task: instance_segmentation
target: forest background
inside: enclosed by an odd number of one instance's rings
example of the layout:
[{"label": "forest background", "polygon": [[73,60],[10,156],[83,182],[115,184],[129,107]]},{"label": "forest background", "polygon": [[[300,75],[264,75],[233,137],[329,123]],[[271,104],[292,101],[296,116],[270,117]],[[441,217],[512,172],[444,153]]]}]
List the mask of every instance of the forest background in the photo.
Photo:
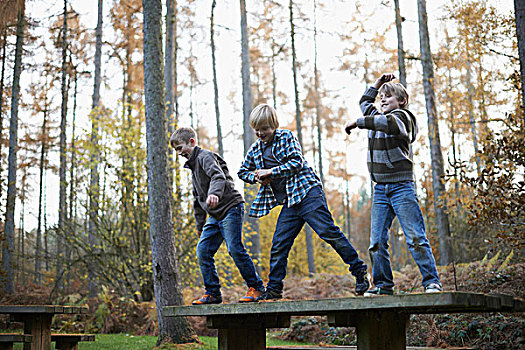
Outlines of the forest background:
[{"label": "forest background", "polygon": [[[306,158],[321,177],[334,218],[366,261],[369,235],[371,183],[366,168],[366,133],[356,131],[347,137],[342,127],[347,119],[361,114],[357,103],[363,91],[383,72],[395,72],[410,90],[410,108],[418,118],[420,130],[414,150],[417,189],[434,253],[441,266],[474,261],[500,253],[514,263],[523,263],[525,205],[523,116],[516,20],[512,0],[428,2],[428,18],[431,59],[425,59],[417,1],[262,1],[245,4],[247,33],[242,34],[242,14],[236,1],[167,1],[162,4],[167,136],[177,126],[194,126],[201,146],[222,154],[234,175],[253,136],[246,126],[247,111],[261,102],[276,106],[282,127],[292,129],[300,138]],[[139,0],[46,2],[2,0],[0,103],[0,233],[2,237],[2,293],[11,294],[22,286],[48,286],[52,299],[63,295],[92,296],[108,292],[139,301],[151,301],[155,297],[148,200],[147,135],[144,78],[143,2]],[[192,209],[191,176],[174,153],[170,151],[170,182],[173,189],[173,233],[181,290],[202,286],[194,249],[197,242]],[[306,227],[293,247],[288,264],[288,276],[311,276],[323,273],[342,275],[347,273],[340,259]],[[279,209],[259,221],[246,220],[245,241],[263,277],[267,277],[271,239]],[[413,263],[397,221],[391,231],[392,264],[397,271]],[[242,280],[223,246],[216,260],[224,286],[242,285]],[[249,202],[256,189],[235,181]],[[429,108],[429,83],[436,102]],[[432,76],[425,72],[425,61],[431,62]]]}]

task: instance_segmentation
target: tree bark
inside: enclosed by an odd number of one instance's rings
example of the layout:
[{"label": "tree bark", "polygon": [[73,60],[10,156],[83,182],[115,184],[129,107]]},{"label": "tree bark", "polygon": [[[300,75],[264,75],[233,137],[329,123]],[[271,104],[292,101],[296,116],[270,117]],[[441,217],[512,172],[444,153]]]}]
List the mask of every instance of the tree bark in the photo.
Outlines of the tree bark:
[{"label": "tree bark", "polygon": [[515,14],[516,29],[518,46],[519,57],[520,63],[520,80],[521,84],[522,110],[522,117],[525,124],[525,0],[514,0]]},{"label": "tree bark", "polygon": [[[298,140],[302,150],[304,150],[301,121],[302,121],[298,89],[297,76],[296,50],[295,48],[295,28],[293,20],[294,19],[293,12],[293,0],[290,0],[289,5],[290,34],[291,38],[292,58],[295,104],[295,114],[297,134]],[[312,229],[306,224],[305,231],[306,248],[308,267],[309,275],[314,275],[316,271],[315,263],[314,250],[312,236]]]},{"label": "tree bark", "polygon": [[405,57],[403,41],[402,28],[402,23],[403,19],[400,14],[399,0],[394,0],[395,8],[395,18],[397,34],[398,42],[398,62],[399,76],[399,80],[402,85],[406,87],[406,76]]},{"label": "tree bark", "polygon": [[150,234],[154,283],[154,290],[159,328],[159,337],[156,345],[167,342],[184,343],[196,341],[196,337],[187,319],[183,317],[163,317],[162,312],[163,306],[183,305],[179,283],[177,262],[175,258],[176,254],[175,239],[173,230],[171,185],[169,181],[167,125],[165,114],[164,83],[163,78],[164,72],[162,46],[162,27],[161,0],[143,0],[144,24],[144,73],[147,151],[147,164]]},{"label": "tree bark", "polygon": [[24,31],[24,18],[25,2],[23,2],[18,12],[16,36],[17,35],[15,54],[15,60],[13,76],[10,124],[9,140],[8,171],[8,184],[6,216],[4,230],[5,239],[2,243],[2,269],[3,275],[2,279],[3,285],[3,289],[6,294],[14,294],[14,277],[12,261],[14,250],[14,242],[15,230],[14,219],[16,196],[16,178],[17,162],[18,140],[18,112],[20,88],[20,79],[22,68],[22,54]]},{"label": "tree bark", "polygon": [[[4,94],[4,90],[5,70],[6,57],[7,37],[7,28],[4,28],[2,46],[2,64],[0,82],[0,154],[2,154],[3,138],[3,124],[4,102],[3,98]],[[0,199],[2,196],[2,191],[3,185],[0,177]],[[2,165],[0,161],[0,174],[2,170]]]},{"label": "tree bark", "polygon": [[63,280],[64,266],[63,268],[64,259],[63,255],[64,237],[67,233],[67,211],[66,194],[67,190],[66,169],[67,165],[66,144],[67,103],[67,87],[66,83],[67,71],[67,30],[67,0],[64,0],[63,24],[62,31],[62,51],[61,84],[61,112],[59,154],[60,163],[59,168],[59,208],[58,233],[56,239],[56,283],[59,289],[63,288]]},{"label": "tree bark", "polygon": [[434,74],[429,39],[427,20],[426,4],[426,0],[418,0],[418,10],[421,58],[423,69],[423,81],[427,113],[428,117],[429,140],[431,151],[432,175],[433,182],[434,204],[439,243],[440,259],[439,258],[440,265],[447,265],[451,262],[449,221],[446,202],[444,198],[445,192],[445,186],[443,182],[444,168],[439,132],[438,119],[435,102],[435,95],[433,86],[434,82]]},{"label": "tree bark", "polygon": [[[255,141],[255,135],[249,124],[249,118],[253,105],[253,100],[250,73],[250,60],[247,21],[246,8],[245,0],[240,0],[241,20],[241,51],[242,65],[241,69],[242,73],[243,103],[243,126],[244,132],[243,136],[244,148],[244,155],[246,155],[250,147]],[[255,264],[258,273],[260,274],[261,270],[259,262],[261,249],[260,245],[259,228],[259,222],[257,219],[250,217],[246,213],[246,224],[245,235],[247,242],[247,248]],[[252,205],[257,189],[257,185],[250,185],[245,182],[244,189],[246,207],[248,208]]]},{"label": "tree bark", "polygon": [[37,230],[35,240],[36,240],[35,255],[35,283],[39,285],[42,283],[41,262],[41,258],[42,246],[41,242],[42,234],[42,218],[43,204],[44,184],[45,162],[45,158],[47,147],[47,141],[44,135],[47,134],[48,104],[47,95],[48,91],[47,86],[47,78],[46,80],[46,93],[44,96],[44,104],[42,130],[41,128],[42,139],[39,168],[39,188],[38,217]]},{"label": "tree bark", "polygon": [[314,0],[314,78],[315,98],[316,120],[317,131],[318,147],[318,152],[319,172],[320,178],[324,187],[323,163],[322,156],[322,139],[321,116],[321,105],[319,87],[319,75],[317,65],[317,35],[316,12],[316,1]]},{"label": "tree bark", "polygon": [[295,115],[296,123],[297,135],[299,143],[303,147],[302,133],[301,120],[301,114],[299,98],[297,78],[297,65],[296,60],[295,37],[295,27],[293,21],[293,0],[290,0],[289,4],[290,26],[290,30],[292,53],[292,66],[293,72],[294,90],[296,113],[296,117]]},{"label": "tree bark", "polygon": [[[471,63],[469,59],[467,59],[466,66],[467,70],[466,71],[466,78],[468,98],[469,104],[468,109],[469,121],[471,125],[472,135],[473,139],[473,143],[476,161],[477,175],[479,176],[481,173],[481,162],[479,154],[478,142],[478,138],[474,115],[473,111],[474,107],[474,101],[473,103],[474,95],[474,88],[471,79]],[[468,43],[467,46],[467,53],[468,51]]]},{"label": "tree bark", "polygon": [[210,36],[212,56],[213,85],[214,87],[214,99],[216,119],[218,151],[220,156],[224,157],[222,134],[220,119],[219,102],[218,89],[216,67],[215,45],[214,38],[214,10],[216,6],[216,0],[213,0],[211,9],[210,30]]},{"label": "tree bark", "polygon": [[[99,203],[99,165],[100,159],[98,141],[99,143],[99,127],[100,103],[101,67],[102,45],[103,7],[103,0],[98,0],[98,15],[96,31],[95,58],[94,86],[92,98],[92,112],[91,110],[92,126],[90,142],[92,146],[92,153],[90,159],[90,166],[89,207],[88,241],[89,251],[94,254],[96,247],[97,218]],[[96,281],[96,276],[93,257],[88,257],[88,287],[89,295],[93,298],[98,292],[98,284]]]}]

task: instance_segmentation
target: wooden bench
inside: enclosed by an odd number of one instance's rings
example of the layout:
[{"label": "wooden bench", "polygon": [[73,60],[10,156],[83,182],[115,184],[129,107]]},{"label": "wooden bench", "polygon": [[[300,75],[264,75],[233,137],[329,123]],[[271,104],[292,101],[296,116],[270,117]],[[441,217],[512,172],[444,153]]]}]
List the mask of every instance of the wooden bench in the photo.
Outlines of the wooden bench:
[{"label": "wooden bench", "polygon": [[14,343],[25,343],[30,344],[32,340],[32,336],[30,335],[19,334],[9,333],[1,333],[0,336],[0,349],[3,350],[13,350]]},{"label": "wooden bench", "polygon": [[290,326],[290,316],[327,316],[329,325],[339,327],[356,327],[357,339],[357,349],[362,350],[406,350],[406,330],[411,314],[514,312],[525,312],[525,302],[521,299],[503,295],[491,295],[463,292],[443,292],[439,293],[408,294],[312,300],[263,302],[259,303],[226,304],[199,306],[169,306],[162,308],[163,315],[168,317],[187,316],[207,316],[207,327],[219,329],[219,350],[266,350],[266,328],[286,328]]},{"label": "wooden bench", "polygon": [[70,315],[79,314],[87,314],[88,309],[85,307],[50,305],[0,305],[0,314],[9,314],[12,321],[24,323],[24,334],[32,336],[31,345],[25,344],[23,349],[40,350],[51,350],[51,326],[54,315],[59,314],[66,314]]},{"label": "wooden bench", "polygon": [[95,335],[89,334],[51,334],[51,341],[56,343],[55,349],[66,350],[78,350],[78,342],[88,342],[95,341]]}]

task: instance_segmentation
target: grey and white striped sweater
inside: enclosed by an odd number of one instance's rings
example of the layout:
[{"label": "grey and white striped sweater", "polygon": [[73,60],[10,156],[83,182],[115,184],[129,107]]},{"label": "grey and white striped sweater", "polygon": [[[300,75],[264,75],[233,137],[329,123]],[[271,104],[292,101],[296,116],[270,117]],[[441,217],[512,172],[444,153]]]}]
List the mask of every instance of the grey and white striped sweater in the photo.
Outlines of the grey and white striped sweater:
[{"label": "grey and white striped sweater", "polygon": [[391,183],[405,181],[414,181],[411,143],[415,141],[416,135],[418,130],[416,119],[412,113],[406,109],[396,109],[386,114],[381,114],[373,104],[378,94],[378,90],[370,86],[360,99],[360,105],[364,118],[357,118],[357,126],[362,129],[369,129],[368,142],[368,153],[367,162],[369,171],[374,182],[379,183]]}]

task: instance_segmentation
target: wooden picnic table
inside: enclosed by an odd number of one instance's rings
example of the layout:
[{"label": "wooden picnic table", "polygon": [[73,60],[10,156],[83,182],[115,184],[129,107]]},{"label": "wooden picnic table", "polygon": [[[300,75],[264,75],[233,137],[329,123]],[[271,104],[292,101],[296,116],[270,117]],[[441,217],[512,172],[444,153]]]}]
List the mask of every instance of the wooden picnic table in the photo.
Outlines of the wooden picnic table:
[{"label": "wooden picnic table", "polygon": [[55,314],[87,314],[88,311],[86,307],[67,306],[47,305],[0,305],[0,314],[9,314],[13,321],[24,323],[24,334],[32,335],[32,343],[24,345],[24,350],[51,350],[51,328],[52,320]]},{"label": "wooden picnic table", "polygon": [[525,300],[505,295],[491,295],[463,292],[442,292],[440,293],[427,293],[390,295],[384,295],[369,297],[356,297],[313,300],[281,301],[254,303],[208,305],[204,306],[168,306],[163,308],[163,316],[207,316],[207,327],[219,329],[219,350],[266,350],[266,328],[286,328],[290,326],[290,316],[327,316],[328,323],[332,326],[357,327],[357,345],[359,350],[397,350],[406,349],[406,330],[411,314],[469,313],[476,312],[482,313],[491,312],[525,312]]}]

